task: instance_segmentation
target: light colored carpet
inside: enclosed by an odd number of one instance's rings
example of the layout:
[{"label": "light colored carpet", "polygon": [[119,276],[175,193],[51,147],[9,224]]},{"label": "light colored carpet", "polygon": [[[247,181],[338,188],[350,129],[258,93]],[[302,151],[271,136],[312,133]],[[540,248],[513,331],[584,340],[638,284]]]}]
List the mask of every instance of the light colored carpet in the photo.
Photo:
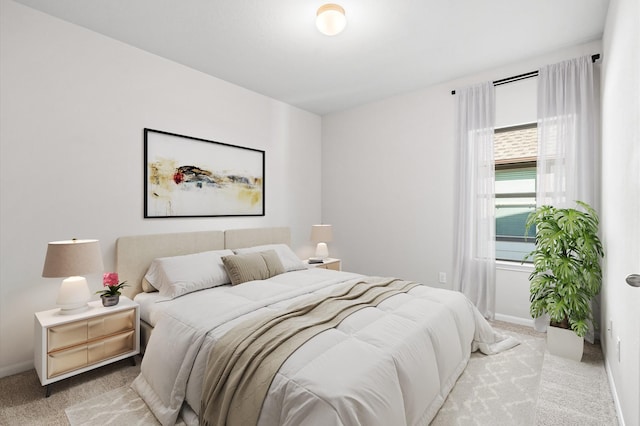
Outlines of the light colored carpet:
[{"label": "light colored carpet", "polygon": [[[602,354],[598,346],[586,345],[582,364],[545,354],[544,335],[527,328],[495,321],[494,327],[503,333],[516,336],[523,344],[501,354],[489,356],[474,353],[467,367],[431,425],[438,426],[463,425],[581,425],[617,425],[615,411],[602,361]],[[44,398],[44,392],[33,370],[0,379],[0,425],[76,425],[151,425],[158,424],[129,386],[139,372],[139,365],[134,367],[126,360],[53,384],[51,398]]]},{"label": "light colored carpet", "polygon": [[545,353],[536,408],[536,425],[545,426],[613,426],[618,425],[614,404],[604,365],[602,353],[599,346],[585,344],[585,351],[581,362],[579,363],[546,353]]},{"label": "light colored carpet", "polygon": [[65,409],[88,399],[102,396],[113,390],[130,384],[140,371],[140,358],[136,357],[137,365],[133,367],[128,359],[117,362],[53,384],[50,398],[45,398],[45,392],[34,369],[0,379],[0,425],[7,426],[21,425],[38,426],[67,426],[69,422],[65,413]]}]

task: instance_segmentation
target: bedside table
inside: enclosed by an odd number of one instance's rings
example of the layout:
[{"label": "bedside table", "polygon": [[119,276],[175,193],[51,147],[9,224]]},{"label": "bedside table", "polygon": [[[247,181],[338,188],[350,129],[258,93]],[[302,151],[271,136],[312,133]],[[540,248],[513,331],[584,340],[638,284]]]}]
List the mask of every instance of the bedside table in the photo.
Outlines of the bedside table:
[{"label": "bedside table", "polygon": [[130,357],[135,366],[135,355],[139,353],[140,348],[139,343],[140,323],[139,304],[121,295],[118,305],[104,308],[100,300],[89,302],[89,310],[76,314],[60,314],[59,308],[36,313],[34,324],[34,361],[36,371],[42,385],[46,387],[46,397],[50,396],[50,384],[95,368]]},{"label": "bedside table", "polygon": [[341,260],[336,258],[327,258],[325,259],[324,259],[323,263],[309,263],[308,259],[304,261],[308,266],[308,267],[312,267],[325,269],[329,269],[339,271],[341,270]]}]

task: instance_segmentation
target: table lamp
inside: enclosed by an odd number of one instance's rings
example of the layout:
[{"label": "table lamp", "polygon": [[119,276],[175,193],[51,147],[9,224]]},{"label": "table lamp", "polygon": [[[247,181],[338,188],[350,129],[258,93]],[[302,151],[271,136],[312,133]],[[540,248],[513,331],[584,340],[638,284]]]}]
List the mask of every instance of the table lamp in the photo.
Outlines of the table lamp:
[{"label": "table lamp", "polygon": [[65,278],[61,284],[56,302],[60,309],[60,314],[74,314],[88,309],[87,303],[91,298],[87,280],[81,275],[102,272],[104,268],[98,240],[82,240],[74,239],[72,240],[49,242],[46,255],[42,276],[46,278]]},{"label": "table lamp", "polygon": [[315,252],[317,258],[325,259],[329,256],[327,244],[326,243],[332,241],[332,225],[312,225],[311,240],[317,243],[316,250],[316,254]]}]

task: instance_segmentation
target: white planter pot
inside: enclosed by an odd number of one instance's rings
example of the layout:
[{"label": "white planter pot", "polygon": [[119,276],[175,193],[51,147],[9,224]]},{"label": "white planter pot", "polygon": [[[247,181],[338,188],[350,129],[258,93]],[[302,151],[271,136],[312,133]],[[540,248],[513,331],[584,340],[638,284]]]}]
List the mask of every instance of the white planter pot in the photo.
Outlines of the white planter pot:
[{"label": "white planter pot", "polygon": [[572,330],[551,326],[547,327],[547,349],[551,354],[570,359],[580,362],[583,354],[584,344],[584,338],[576,335]]}]

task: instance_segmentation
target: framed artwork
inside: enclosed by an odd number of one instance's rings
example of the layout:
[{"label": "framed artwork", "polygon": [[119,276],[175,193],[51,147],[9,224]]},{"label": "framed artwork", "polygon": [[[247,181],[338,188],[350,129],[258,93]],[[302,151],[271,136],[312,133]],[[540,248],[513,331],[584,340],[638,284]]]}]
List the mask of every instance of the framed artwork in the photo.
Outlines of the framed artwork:
[{"label": "framed artwork", "polygon": [[144,218],[204,217],[229,216],[265,216],[264,184],[265,156],[264,151],[146,128],[144,132]]}]

